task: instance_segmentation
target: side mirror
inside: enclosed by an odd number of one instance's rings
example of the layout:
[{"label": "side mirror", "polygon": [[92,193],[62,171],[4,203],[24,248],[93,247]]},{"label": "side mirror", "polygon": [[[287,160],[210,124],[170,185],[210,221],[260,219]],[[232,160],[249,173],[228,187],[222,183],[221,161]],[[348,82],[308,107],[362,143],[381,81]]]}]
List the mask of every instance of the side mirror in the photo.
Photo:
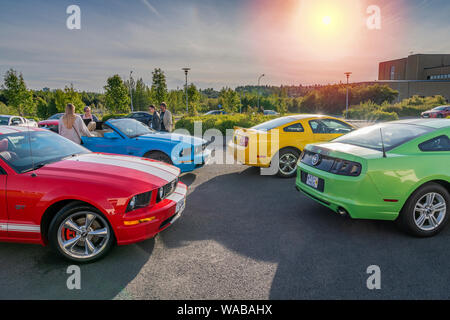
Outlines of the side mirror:
[{"label": "side mirror", "polygon": [[121,137],[115,132],[108,132],[104,134],[104,138],[109,139],[118,139]]}]

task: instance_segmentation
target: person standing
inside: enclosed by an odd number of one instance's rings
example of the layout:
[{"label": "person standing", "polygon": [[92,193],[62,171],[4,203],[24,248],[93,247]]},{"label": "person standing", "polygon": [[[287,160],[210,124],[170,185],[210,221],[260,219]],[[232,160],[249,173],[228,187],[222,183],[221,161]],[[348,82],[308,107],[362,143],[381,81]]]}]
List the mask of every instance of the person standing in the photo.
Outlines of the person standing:
[{"label": "person standing", "polygon": [[149,112],[152,116],[152,118],[149,122],[148,124],[150,128],[154,129],[152,130],[160,131],[161,129],[161,121],[160,116],[156,110],[156,108],[154,105],[150,105],[149,108]]},{"label": "person standing", "polygon": [[81,138],[83,136],[91,137],[92,136],[81,117],[75,113],[75,106],[72,104],[67,104],[64,115],[60,118],[58,126],[59,134],[64,137],[80,145],[82,141]]},{"label": "person standing", "polygon": [[161,122],[161,131],[168,132],[172,132],[173,126],[173,121],[171,112],[167,109],[167,107],[166,103],[162,102],[160,106],[161,110],[160,116]]}]

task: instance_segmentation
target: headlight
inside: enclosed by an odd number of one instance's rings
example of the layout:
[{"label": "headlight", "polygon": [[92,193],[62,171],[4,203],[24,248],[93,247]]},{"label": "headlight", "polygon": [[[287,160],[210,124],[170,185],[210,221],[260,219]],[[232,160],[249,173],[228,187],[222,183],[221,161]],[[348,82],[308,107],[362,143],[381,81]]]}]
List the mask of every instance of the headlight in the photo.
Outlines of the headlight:
[{"label": "headlight", "polygon": [[164,197],[164,187],[161,187],[159,190],[159,199],[163,199]]},{"label": "headlight", "polygon": [[191,152],[192,148],[190,147],[191,148],[186,148],[182,149],[180,153],[180,157],[187,157],[191,155]]},{"label": "headlight", "polygon": [[128,212],[141,208],[148,206],[150,203],[152,191],[144,193],[132,197],[129,202],[127,208],[126,212]]}]

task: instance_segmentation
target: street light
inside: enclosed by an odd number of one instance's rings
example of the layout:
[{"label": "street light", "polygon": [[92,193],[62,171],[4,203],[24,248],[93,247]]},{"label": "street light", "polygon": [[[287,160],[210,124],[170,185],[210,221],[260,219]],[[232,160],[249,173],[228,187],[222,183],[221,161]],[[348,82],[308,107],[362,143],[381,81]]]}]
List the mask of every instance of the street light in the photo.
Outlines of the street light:
[{"label": "street light", "polygon": [[185,73],[186,82],[185,83],[185,87],[186,103],[186,113],[188,113],[188,91],[187,93],[188,87],[188,72],[192,69],[188,68],[182,68],[182,69]]},{"label": "street light", "polygon": [[349,99],[349,78],[352,73],[353,72],[347,72],[343,74],[347,75],[346,76],[347,81],[346,92],[346,119],[348,116]]},{"label": "street light", "polygon": [[133,104],[132,89],[132,75],[133,71],[130,71],[130,89],[131,105],[131,109],[132,113],[134,111]]},{"label": "street light", "polygon": [[257,105],[258,111],[259,113],[260,105],[260,91],[259,93],[260,82],[261,78],[265,76],[265,74],[263,74],[259,76],[258,81],[258,94]]}]

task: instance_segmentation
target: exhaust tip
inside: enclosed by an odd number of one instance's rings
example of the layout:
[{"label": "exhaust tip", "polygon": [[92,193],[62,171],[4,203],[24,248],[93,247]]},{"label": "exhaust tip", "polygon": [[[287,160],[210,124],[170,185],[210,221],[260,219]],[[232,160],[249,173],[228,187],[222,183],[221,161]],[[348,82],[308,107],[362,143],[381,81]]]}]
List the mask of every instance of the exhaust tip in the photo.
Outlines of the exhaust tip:
[{"label": "exhaust tip", "polygon": [[340,216],[345,217],[349,216],[348,212],[343,208],[341,207],[339,207],[337,211],[337,212]]}]

